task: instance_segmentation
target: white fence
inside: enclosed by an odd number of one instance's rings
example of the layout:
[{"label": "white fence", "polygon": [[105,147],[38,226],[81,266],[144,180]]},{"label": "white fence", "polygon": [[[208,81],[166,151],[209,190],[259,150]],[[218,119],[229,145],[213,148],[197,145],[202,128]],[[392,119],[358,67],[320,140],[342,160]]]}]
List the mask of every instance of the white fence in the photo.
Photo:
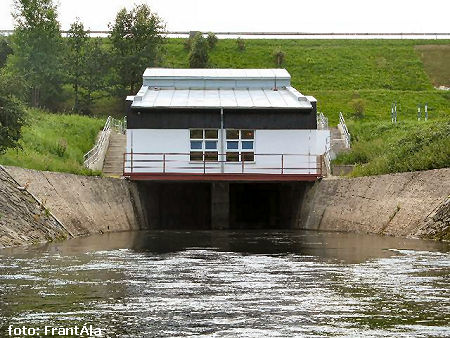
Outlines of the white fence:
[{"label": "white fence", "polygon": [[350,148],[351,144],[351,136],[348,130],[343,116],[341,112],[339,114],[339,122],[338,127],[344,137],[346,147],[349,148]]},{"label": "white fence", "polygon": [[321,129],[323,130],[328,129],[328,119],[322,112],[318,112],[317,115],[317,129]]},{"label": "white fence", "polygon": [[102,170],[103,164],[107,149],[109,145],[109,141],[111,130],[113,129],[120,133],[125,133],[126,129],[126,119],[122,120],[115,119],[110,116],[109,115],[103,129],[98,138],[96,143],[92,149],[84,155],[84,166],[92,170]]}]

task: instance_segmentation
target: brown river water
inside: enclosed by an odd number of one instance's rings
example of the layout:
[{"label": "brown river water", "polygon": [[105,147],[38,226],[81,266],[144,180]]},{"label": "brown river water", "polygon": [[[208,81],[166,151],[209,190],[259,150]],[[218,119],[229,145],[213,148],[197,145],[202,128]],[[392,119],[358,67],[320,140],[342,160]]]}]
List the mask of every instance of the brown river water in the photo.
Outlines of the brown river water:
[{"label": "brown river water", "polygon": [[104,337],[312,337],[335,336],[378,337],[450,337],[450,243],[340,233],[307,231],[205,231],[200,232],[172,231],[142,231],[105,234],[44,245],[0,250],[0,337],[8,337],[10,327],[41,328],[40,336],[44,336],[44,327],[72,327],[86,325],[101,329]]}]

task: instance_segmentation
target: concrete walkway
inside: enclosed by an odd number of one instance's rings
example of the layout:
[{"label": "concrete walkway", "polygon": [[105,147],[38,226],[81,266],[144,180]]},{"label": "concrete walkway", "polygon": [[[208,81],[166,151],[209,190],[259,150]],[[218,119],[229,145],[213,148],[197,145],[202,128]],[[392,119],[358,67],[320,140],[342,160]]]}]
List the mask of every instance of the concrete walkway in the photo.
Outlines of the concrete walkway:
[{"label": "concrete walkway", "polygon": [[126,150],[126,135],[120,134],[114,131],[111,131],[108,148],[106,154],[103,166],[103,172],[105,176],[114,177],[118,177],[122,176],[123,172],[123,155]]}]

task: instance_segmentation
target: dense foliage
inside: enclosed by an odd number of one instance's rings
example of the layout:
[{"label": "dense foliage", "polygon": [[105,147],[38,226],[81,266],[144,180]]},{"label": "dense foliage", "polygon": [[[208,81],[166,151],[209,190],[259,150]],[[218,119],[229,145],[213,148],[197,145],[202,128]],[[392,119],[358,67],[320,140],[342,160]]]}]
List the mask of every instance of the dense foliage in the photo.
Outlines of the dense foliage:
[{"label": "dense foliage", "polygon": [[24,108],[21,102],[17,98],[4,94],[0,89],[0,154],[4,152],[9,148],[14,148],[18,146],[18,142],[21,136],[21,129],[25,121],[25,117]]},{"label": "dense foliage", "polygon": [[1,37],[0,38],[0,68],[4,67],[4,66],[6,63],[7,58],[13,51],[7,38]]},{"label": "dense foliage", "polygon": [[62,80],[62,48],[63,44],[60,29],[60,25],[57,19],[57,8],[52,0],[15,0],[15,10],[13,14],[16,22],[15,31],[11,38],[13,54],[8,59],[11,70],[25,81],[27,86],[27,94],[28,102],[33,106],[39,106],[43,104],[48,106],[52,106],[60,91]]},{"label": "dense foliage", "polygon": [[83,67],[85,63],[85,52],[88,36],[84,28],[84,25],[77,19],[71,26],[68,33],[65,63],[69,83],[72,84],[74,91],[74,102],[73,111],[78,113],[80,108],[79,99],[79,89],[81,80],[83,73]]},{"label": "dense foliage", "polygon": [[189,55],[189,64],[190,68],[206,68],[208,65],[208,39],[207,41],[199,31],[194,37],[191,43],[191,47]]},{"label": "dense foliage", "polygon": [[125,9],[120,10],[115,19],[114,23],[110,25],[111,33],[110,37],[115,67],[114,68],[117,83],[123,88],[128,88],[129,94],[135,94],[142,83],[142,73],[145,68],[155,66],[161,64],[161,51],[164,39],[162,34],[165,28],[163,21],[156,14],[151,12],[150,8],[146,4],[136,6],[129,12]]}]

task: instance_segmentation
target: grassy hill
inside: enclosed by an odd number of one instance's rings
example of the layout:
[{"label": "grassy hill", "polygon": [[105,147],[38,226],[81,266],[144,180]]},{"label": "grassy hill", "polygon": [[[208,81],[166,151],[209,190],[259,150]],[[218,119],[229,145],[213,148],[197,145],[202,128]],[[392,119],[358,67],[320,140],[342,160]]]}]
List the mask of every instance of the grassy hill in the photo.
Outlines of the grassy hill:
[{"label": "grassy hill", "polygon": [[[399,118],[412,119],[416,117],[417,104],[427,102],[433,110],[429,112],[433,118],[450,116],[450,93],[434,89],[430,76],[441,73],[434,69],[432,73],[426,73],[429,68],[425,68],[421,56],[443,70],[450,70],[450,61],[443,54],[435,55],[435,50],[445,50],[450,44],[450,40],[261,40],[245,40],[246,49],[242,51],[238,50],[235,39],[222,39],[210,53],[210,68],[276,68],[273,54],[274,49],[280,47],[285,54],[285,61],[282,66],[288,70],[292,77],[292,85],[305,94],[315,96],[318,100],[318,109],[328,116],[331,124],[337,124],[339,111],[352,113],[354,99],[361,99],[365,103],[365,120],[388,120],[390,116],[390,106],[393,101],[397,101],[402,108]],[[166,67],[188,67],[188,51],[184,49],[183,39],[169,39],[167,47]],[[442,80],[437,80],[436,85]]]},{"label": "grassy hill", "polygon": [[0,156],[0,164],[18,166],[32,169],[56,171],[68,172],[87,175],[95,174],[99,174],[83,167],[83,156],[93,145],[98,133],[102,129],[105,120],[76,115],[67,115],[47,113],[36,109],[29,109],[27,113],[27,122],[26,126],[22,128],[22,137],[20,144],[22,149],[12,149]]}]

